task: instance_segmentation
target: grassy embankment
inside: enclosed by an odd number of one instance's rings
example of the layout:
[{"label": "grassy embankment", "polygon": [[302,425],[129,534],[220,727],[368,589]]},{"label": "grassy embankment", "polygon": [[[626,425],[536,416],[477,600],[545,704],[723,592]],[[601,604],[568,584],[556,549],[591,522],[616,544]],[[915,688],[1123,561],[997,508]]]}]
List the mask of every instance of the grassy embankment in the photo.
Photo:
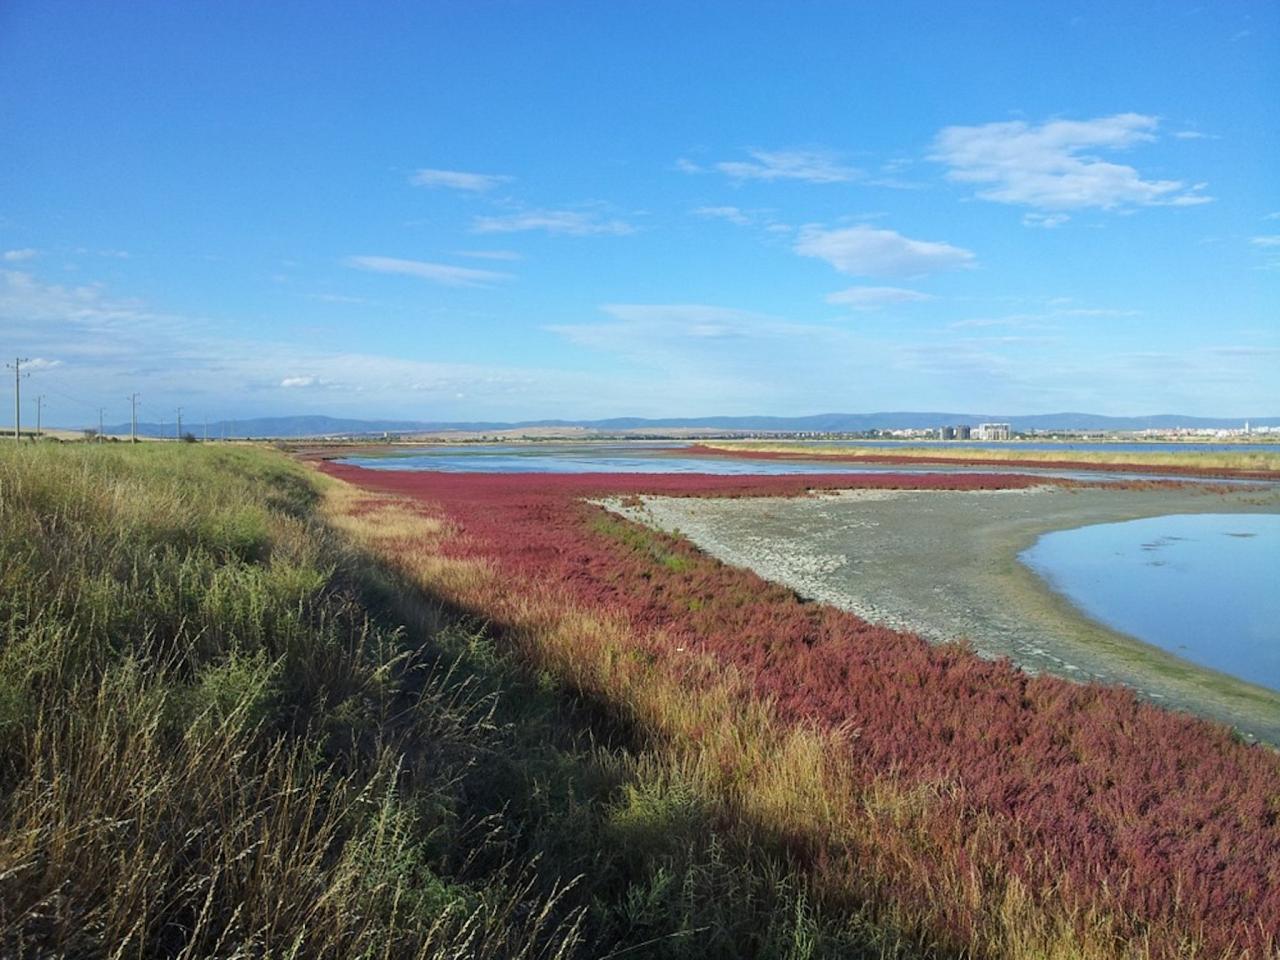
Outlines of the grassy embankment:
[{"label": "grassy embankment", "polygon": [[[701,803],[796,852],[820,902],[830,911],[857,908],[880,930],[903,933],[931,955],[1005,958],[1274,957],[1280,920],[1280,766],[1272,752],[1240,744],[1224,728],[1142,704],[1126,691],[1025,675],[1010,666],[865,623],[711,560],[680,541],[613,518],[579,498],[606,493],[787,493],[803,489],[787,478],[465,476],[364,471],[330,465],[326,469],[368,487],[345,506],[357,525],[376,533],[383,511],[409,512],[436,526],[430,537],[383,537],[377,547],[411,577],[504,625],[504,635],[529,658],[661,740]],[[1020,478],[881,476],[825,482],[873,486],[1016,485]]]},{"label": "grassy embankment", "polygon": [[1070,450],[1026,450],[1013,445],[956,448],[912,446],[906,441],[900,446],[840,446],[799,442],[716,441],[697,444],[701,449],[728,454],[757,454],[886,462],[918,460],[926,462],[969,462],[977,464],[1023,464],[1027,465],[1117,467],[1156,470],[1223,471],[1229,474],[1273,474],[1280,478],[1280,453],[1243,448],[1233,452],[1093,451]]},{"label": "grassy embankment", "polygon": [[[14,957],[606,957],[898,955],[891,942],[856,913],[824,917],[780,839],[706,801],[702,769],[646,741],[621,712],[581,701],[552,673],[530,668],[519,652],[435,602],[434,592],[472,598],[494,586],[491,570],[440,551],[447,529],[421,509],[356,493],[323,479],[266,450],[180,446],[58,448],[15,445],[0,448],[0,953]],[[780,773],[823,765],[821,739],[798,734],[776,760]],[[332,528],[326,514],[397,565],[385,568]],[[772,798],[804,809],[822,798],[773,789]],[[712,701],[690,706],[719,724]]]}]

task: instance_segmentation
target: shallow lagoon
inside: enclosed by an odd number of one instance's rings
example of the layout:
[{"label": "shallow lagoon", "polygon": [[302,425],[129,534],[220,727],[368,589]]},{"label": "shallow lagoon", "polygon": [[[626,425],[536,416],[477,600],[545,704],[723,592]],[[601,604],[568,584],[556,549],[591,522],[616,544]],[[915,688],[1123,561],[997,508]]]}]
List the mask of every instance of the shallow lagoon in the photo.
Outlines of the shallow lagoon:
[{"label": "shallow lagoon", "polygon": [[686,443],[632,441],[620,443],[497,443],[449,444],[404,448],[393,453],[343,458],[341,462],[370,469],[423,471],[497,473],[601,473],[654,474],[691,473],[731,476],[754,475],[870,474],[1017,473],[1106,482],[1159,478],[1156,474],[1045,468],[1028,463],[1000,465],[850,463],[822,459],[744,459],[693,450]]},{"label": "shallow lagoon", "polygon": [[1280,691],[1280,518],[1277,514],[1186,514],[1088,526],[1045,534],[1019,558],[1093,619],[1193,662]]}]

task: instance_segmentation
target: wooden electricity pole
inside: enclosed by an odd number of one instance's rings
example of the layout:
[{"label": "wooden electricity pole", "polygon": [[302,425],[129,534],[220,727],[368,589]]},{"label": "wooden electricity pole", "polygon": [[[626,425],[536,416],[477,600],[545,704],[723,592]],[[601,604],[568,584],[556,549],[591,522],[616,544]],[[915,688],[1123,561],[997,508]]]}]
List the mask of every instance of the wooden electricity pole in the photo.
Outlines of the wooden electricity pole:
[{"label": "wooden electricity pole", "polygon": [[21,367],[23,363],[28,362],[27,358],[16,358],[12,364],[7,364],[5,366],[14,370],[15,384],[15,413],[14,436],[15,441],[20,439],[20,419],[21,415],[20,398],[20,383],[22,378]]}]

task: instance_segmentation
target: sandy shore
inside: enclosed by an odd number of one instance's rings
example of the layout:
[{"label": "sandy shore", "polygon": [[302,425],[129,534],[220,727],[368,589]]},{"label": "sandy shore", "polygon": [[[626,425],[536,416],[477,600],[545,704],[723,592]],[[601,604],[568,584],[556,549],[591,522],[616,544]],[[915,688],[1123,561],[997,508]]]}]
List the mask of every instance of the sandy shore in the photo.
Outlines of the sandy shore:
[{"label": "sandy shore", "polygon": [[611,502],[605,504],[624,516],[683,536],[726,563],[747,567],[808,597],[836,605],[868,620],[917,633],[934,642],[965,640],[984,657],[1009,657],[1025,669],[1080,680],[1124,683],[1148,699],[1233,725],[1245,735],[1280,745],[1280,694],[1192,664],[1089,619],[1016,560],[1018,553],[1052,530],[1173,513],[1280,512],[1280,489],[1249,489],[1224,493],[1179,489],[1149,490],[1069,489],[1049,486],[1013,491],[848,491],[802,499],[643,497],[640,506]]}]

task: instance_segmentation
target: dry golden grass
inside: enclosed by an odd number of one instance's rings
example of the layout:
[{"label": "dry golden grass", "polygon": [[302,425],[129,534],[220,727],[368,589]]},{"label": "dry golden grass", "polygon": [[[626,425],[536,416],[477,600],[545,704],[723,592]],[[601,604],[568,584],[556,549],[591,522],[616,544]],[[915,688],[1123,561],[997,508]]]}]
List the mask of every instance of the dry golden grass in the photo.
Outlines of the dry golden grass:
[{"label": "dry golden grass", "polygon": [[1122,451],[1034,450],[1002,445],[957,448],[912,446],[908,443],[890,446],[838,446],[798,442],[715,441],[702,443],[705,448],[729,452],[750,452],[803,455],[807,457],[865,457],[950,460],[994,460],[1028,464],[1070,461],[1076,463],[1106,465],[1134,465],[1154,468],[1169,467],[1280,473],[1280,453],[1250,449],[1246,446],[1230,453],[1204,452]]},{"label": "dry golden grass", "polygon": [[[525,960],[564,957],[580,943],[581,908],[561,908],[564,887],[552,879],[537,883],[536,865],[516,860],[496,864],[479,887],[442,877],[428,850],[444,833],[423,820],[424,811],[447,810],[474,761],[499,747],[489,715],[450,671],[416,659],[399,630],[375,623],[340,582],[351,571],[341,545],[308,514],[315,495],[304,473],[275,453],[157,446],[104,446],[0,448],[0,955],[7,957],[519,957]],[[438,756],[422,758],[421,742],[436,744]]]},{"label": "dry golden grass", "polygon": [[[799,879],[809,898],[847,916],[885,956],[921,951],[924,955],[994,957],[1010,960],[1146,960],[1145,945],[1116,939],[1117,917],[1075,915],[1058,903],[1053,890],[1029,891],[1008,872],[931,874],[937,818],[929,816],[936,805],[964,803],[951,784],[905,786],[892,776],[861,783],[841,760],[843,739],[857,733],[800,728],[780,723],[770,703],[756,698],[734,671],[695,653],[667,657],[661,638],[637,630],[624,616],[580,608],[554,584],[506,583],[487,564],[440,555],[450,538],[461,535],[425,503],[365,492],[336,481],[327,490],[327,510],[343,528],[433,594],[504,625],[506,638],[530,661],[653,736],[662,749],[649,757],[648,781],[679,784],[759,847],[783,845],[811,865]],[[956,839],[978,852],[998,834],[979,821],[972,835]],[[909,903],[887,898],[885,890],[913,890]]]}]

